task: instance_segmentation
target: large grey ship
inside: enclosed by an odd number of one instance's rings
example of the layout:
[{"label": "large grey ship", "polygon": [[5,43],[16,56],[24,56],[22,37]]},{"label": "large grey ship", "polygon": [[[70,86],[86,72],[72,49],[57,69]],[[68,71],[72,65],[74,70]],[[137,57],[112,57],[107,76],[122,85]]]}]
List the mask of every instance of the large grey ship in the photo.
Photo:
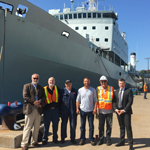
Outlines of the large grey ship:
[{"label": "large grey ship", "polygon": [[[133,62],[128,65],[128,46],[125,33],[120,33],[117,22],[118,18],[117,14],[113,10],[105,11],[101,11],[96,8],[97,0],[89,0],[89,9],[86,11],[84,6],[76,8],[76,12],[68,8],[64,8],[63,12],[59,12],[59,10],[50,10],[48,13],[27,1],[25,0],[0,0],[2,7],[0,7],[0,44],[1,48],[0,55],[0,103],[5,103],[8,101],[16,101],[14,100],[22,101],[22,89],[24,84],[30,82],[31,76],[34,72],[40,74],[40,80],[39,84],[43,86],[47,85],[47,79],[51,76],[55,77],[56,83],[60,88],[64,88],[64,83],[66,79],[71,79],[75,88],[83,87],[83,78],[87,76],[91,79],[91,86],[95,87],[99,85],[99,79],[101,75],[106,75],[108,78],[109,85],[113,85],[115,89],[118,87],[117,80],[122,77],[127,81],[127,87],[136,87],[139,85],[134,81],[136,80],[135,73],[135,54],[131,55]],[[3,3],[10,7],[10,9],[5,9]]]}]

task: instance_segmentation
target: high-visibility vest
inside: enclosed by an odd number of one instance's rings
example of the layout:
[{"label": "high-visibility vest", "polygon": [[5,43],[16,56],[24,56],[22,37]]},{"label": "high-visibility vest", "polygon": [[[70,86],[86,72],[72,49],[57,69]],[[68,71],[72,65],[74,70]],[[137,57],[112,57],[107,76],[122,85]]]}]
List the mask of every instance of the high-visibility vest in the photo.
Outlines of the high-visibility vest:
[{"label": "high-visibility vest", "polygon": [[144,92],[147,92],[147,87],[148,86],[144,85]]},{"label": "high-visibility vest", "polygon": [[54,87],[53,94],[52,95],[49,93],[47,88],[49,87],[47,86],[45,86],[44,89],[46,98],[45,101],[46,104],[50,104],[50,103],[54,102],[58,103],[58,92],[57,87],[55,84]]},{"label": "high-visibility vest", "polygon": [[100,109],[104,109],[108,110],[112,109],[112,105],[113,93],[113,87],[112,86],[108,86],[107,84],[107,88],[105,93],[104,95],[103,88],[100,86],[98,86],[97,89],[98,105],[99,110]]}]

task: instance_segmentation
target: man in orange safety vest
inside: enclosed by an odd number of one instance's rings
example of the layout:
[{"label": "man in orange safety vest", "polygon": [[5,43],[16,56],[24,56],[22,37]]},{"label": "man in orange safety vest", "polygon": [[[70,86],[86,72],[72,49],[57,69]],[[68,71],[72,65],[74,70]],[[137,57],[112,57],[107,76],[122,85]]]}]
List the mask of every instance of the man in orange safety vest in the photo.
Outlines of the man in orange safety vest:
[{"label": "man in orange safety vest", "polygon": [[98,109],[99,107],[99,140],[97,144],[100,145],[102,145],[104,142],[104,131],[105,119],[106,121],[107,128],[106,131],[106,144],[107,146],[111,145],[111,136],[112,124],[113,108],[112,106],[113,100],[114,91],[112,86],[107,85],[108,79],[107,81],[106,75],[105,77],[104,75],[100,77],[100,82],[101,86],[98,86],[97,89]]},{"label": "man in orange safety vest", "polygon": [[43,112],[44,112],[44,132],[42,142],[43,145],[46,145],[48,140],[48,135],[50,122],[52,122],[53,126],[52,124],[53,130],[53,142],[55,143],[59,143],[57,139],[58,139],[57,131],[58,131],[59,114],[60,110],[60,104],[59,100],[61,93],[61,92],[60,88],[55,85],[55,81],[54,77],[50,77],[48,80],[48,85],[44,87],[45,95],[46,96],[45,100],[45,104]]},{"label": "man in orange safety vest", "polygon": [[143,87],[144,93],[144,99],[148,99],[146,97],[147,91],[147,87],[148,89],[146,81]]}]

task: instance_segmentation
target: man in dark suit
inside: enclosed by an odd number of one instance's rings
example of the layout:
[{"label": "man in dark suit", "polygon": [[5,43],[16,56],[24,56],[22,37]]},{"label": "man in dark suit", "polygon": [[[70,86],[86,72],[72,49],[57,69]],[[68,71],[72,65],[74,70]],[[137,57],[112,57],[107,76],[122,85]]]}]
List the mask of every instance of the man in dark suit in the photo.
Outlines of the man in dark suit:
[{"label": "man in dark suit", "polygon": [[118,144],[115,145],[117,146],[121,146],[125,145],[125,128],[126,126],[127,135],[129,143],[129,150],[133,150],[133,138],[132,134],[131,119],[132,110],[131,106],[133,102],[133,94],[131,90],[126,88],[125,87],[126,84],[124,79],[122,78],[118,80],[119,89],[116,90],[114,96],[114,100],[113,107],[117,115],[120,128],[120,140]]},{"label": "man in dark suit", "polygon": [[33,135],[31,140],[31,144],[36,147],[38,147],[41,145],[37,144],[37,143],[39,128],[41,120],[41,115],[43,111],[42,104],[44,104],[45,99],[45,95],[43,87],[38,84],[39,79],[39,75],[37,74],[33,74],[31,77],[32,83],[25,84],[23,88],[23,95],[24,101],[23,112],[25,115],[25,123],[24,127],[22,140],[21,144],[22,150],[28,150],[28,143],[31,130],[31,129],[33,125],[33,131],[32,135]]},{"label": "man in dark suit", "polygon": [[61,94],[62,92],[61,105],[61,120],[62,118],[61,127],[61,143],[63,144],[65,141],[66,136],[67,138],[67,133],[66,131],[68,119],[69,117],[70,125],[70,134],[71,142],[74,144],[76,144],[75,138],[76,124],[77,117],[76,110],[76,101],[77,93],[76,89],[72,88],[72,84],[71,80],[66,80],[65,85],[66,87],[62,89],[62,90]]}]

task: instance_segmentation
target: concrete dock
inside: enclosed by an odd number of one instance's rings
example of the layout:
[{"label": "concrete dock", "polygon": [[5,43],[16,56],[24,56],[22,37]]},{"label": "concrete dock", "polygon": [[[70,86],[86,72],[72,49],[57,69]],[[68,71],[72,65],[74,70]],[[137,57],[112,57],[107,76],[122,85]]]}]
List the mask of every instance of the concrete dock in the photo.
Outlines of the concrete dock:
[{"label": "concrete dock", "polygon": [[[147,98],[149,99],[143,99],[143,93],[140,95],[138,95],[134,96],[134,101],[132,106],[133,110],[132,121],[132,126],[134,142],[134,149],[139,150],[150,150],[150,93],[147,94]],[[115,112],[113,115],[113,119],[112,138],[112,145],[110,146],[106,146],[108,145],[104,144],[100,146],[97,145],[92,147],[87,138],[85,145],[81,146],[78,145],[80,136],[80,116],[78,116],[77,121],[76,139],[77,143],[76,145],[72,145],[72,143],[70,141],[70,129],[68,125],[68,137],[66,138],[66,142],[63,144],[56,144],[52,143],[52,134],[50,134],[49,139],[49,143],[45,146],[44,146],[37,148],[30,146],[29,149],[42,150],[47,150],[51,148],[53,148],[53,150],[60,150],[58,149],[65,150],[69,149],[76,150],[88,150],[92,149],[99,150],[99,149],[104,150],[128,150],[129,148],[128,142],[126,137],[126,142],[125,146],[119,147],[115,147],[115,145],[119,140],[119,138],[120,132],[117,118]],[[98,121],[95,117],[94,124],[95,125],[94,136],[99,133],[98,128]],[[86,127],[86,136],[88,139],[89,131],[88,122],[87,120]],[[58,140],[60,140],[60,130],[61,120],[59,123],[58,138],[59,136]],[[0,147],[0,150],[13,150],[10,148],[6,148]],[[50,126],[50,133],[52,133],[52,123]],[[15,150],[19,150],[22,148],[18,148]],[[9,139],[8,141],[3,141],[9,143]],[[6,134],[4,131],[3,134]]]}]

